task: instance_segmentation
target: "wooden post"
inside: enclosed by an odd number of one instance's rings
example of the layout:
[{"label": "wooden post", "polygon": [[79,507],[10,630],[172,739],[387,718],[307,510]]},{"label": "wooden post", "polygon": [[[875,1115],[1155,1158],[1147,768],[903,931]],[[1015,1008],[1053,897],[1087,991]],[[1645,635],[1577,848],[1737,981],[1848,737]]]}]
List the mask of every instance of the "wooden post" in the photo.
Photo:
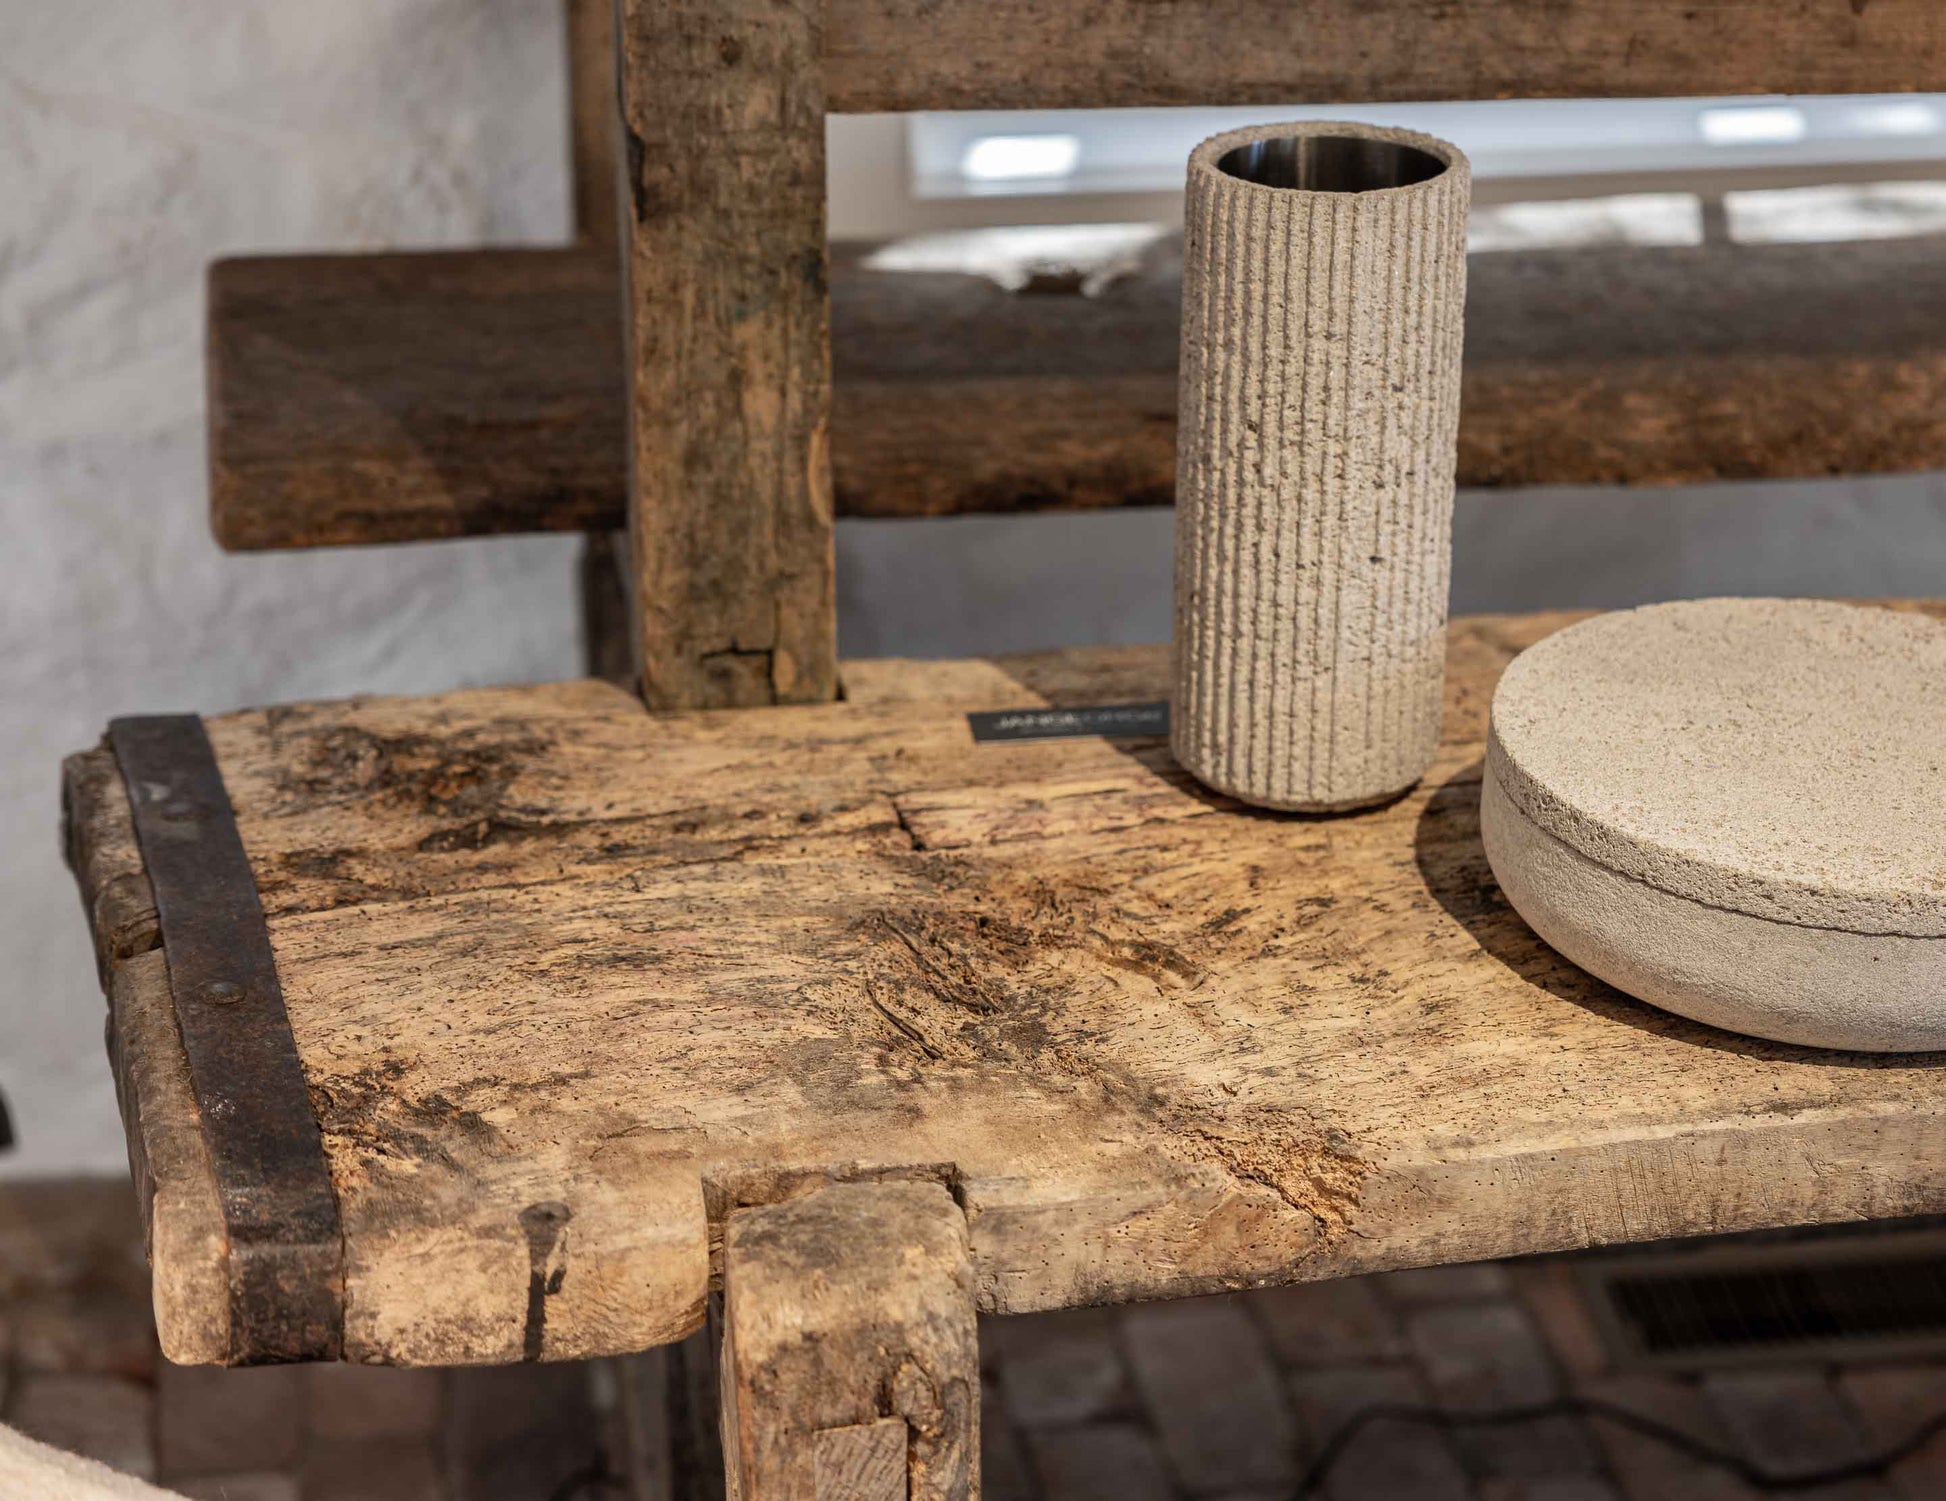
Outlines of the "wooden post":
[{"label": "wooden post", "polygon": [[724,1501],[724,1475],[719,1439],[717,1359],[721,1320],[714,1306],[706,1325],[682,1341],[616,1360],[617,1410],[610,1440],[615,1453],[626,1457],[622,1467],[629,1486],[628,1501]]},{"label": "wooden post", "polygon": [[963,1214],[943,1187],[928,1182],[836,1185],[781,1204],[731,1214],[725,1234],[722,1410],[727,1494],[731,1501],[977,1501],[979,1384],[972,1281]]},{"label": "wooden post", "polygon": [[[567,0],[565,12],[570,114],[572,208],[576,243],[600,258],[618,257],[620,236],[618,142],[620,134],[615,36],[615,0]],[[605,530],[586,534],[580,572],[584,662],[586,673],[632,688],[635,680],[633,636],[627,600],[625,534]]]},{"label": "wooden post", "polygon": [[575,234],[579,244],[595,248],[615,249],[619,239],[617,140],[619,136],[616,65],[614,0],[567,0],[567,51],[570,98],[571,179]]},{"label": "wooden post", "polygon": [[588,676],[602,679],[632,691],[636,688],[626,569],[628,551],[626,533],[605,531],[586,534],[579,572],[584,670]]},{"label": "wooden post", "polygon": [[617,0],[628,229],[627,285],[633,619],[642,690],[651,707],[734,706],[829,699],[836,692],[831,490],[826,436],[830,397],[821,3],[817,0]]}]

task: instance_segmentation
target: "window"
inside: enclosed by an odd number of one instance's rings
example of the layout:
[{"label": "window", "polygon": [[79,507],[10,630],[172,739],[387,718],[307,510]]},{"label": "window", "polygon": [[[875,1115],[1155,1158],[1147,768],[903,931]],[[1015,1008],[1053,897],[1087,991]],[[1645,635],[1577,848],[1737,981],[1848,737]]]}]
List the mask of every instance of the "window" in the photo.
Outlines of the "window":
[{"label": "window", "polygon": [[1346,118],[1423,130],[1460,144],[1475,165],[1475,250],[1600,243],[1693,244],[1718,236],[1750,241],[1895,235],[1946,231],[1946,94],[1631,100],[1537,100],[1334,106],[937,113],[832,120],[832,225],[834,237],[882,239],[913,233],[1023,224],[1172,225],[1179,217],[1182,164],[1195,143],[1221,130],[1270,120]]}]

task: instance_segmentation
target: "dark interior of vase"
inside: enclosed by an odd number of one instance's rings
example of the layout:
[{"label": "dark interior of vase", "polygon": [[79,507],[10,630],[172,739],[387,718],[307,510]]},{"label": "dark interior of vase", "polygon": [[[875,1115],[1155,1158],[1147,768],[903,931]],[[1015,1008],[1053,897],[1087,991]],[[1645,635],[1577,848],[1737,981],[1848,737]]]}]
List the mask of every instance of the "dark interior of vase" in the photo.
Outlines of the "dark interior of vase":
[{"label": "dark interior of vase", "polygon": [[1353,193],[1406,186],[1429,180],[1445,170],[1446,164],[1431,153],[1397,142],[1353,136],[1303,135],[1262,139],[1228,151],[1216,162],[1220,172],[1264,186],[1308,191]]}]

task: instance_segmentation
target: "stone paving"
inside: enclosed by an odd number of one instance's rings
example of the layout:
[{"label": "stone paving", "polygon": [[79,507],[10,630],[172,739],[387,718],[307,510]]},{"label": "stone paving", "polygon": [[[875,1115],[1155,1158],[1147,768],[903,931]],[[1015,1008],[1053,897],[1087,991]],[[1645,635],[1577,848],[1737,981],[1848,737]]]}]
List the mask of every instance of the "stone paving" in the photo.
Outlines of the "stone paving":
[{"label": "stone paving", "polygon": [[[1330,1437],[1366,1408],[1436,1406],[1458,1414],[1586,1397],[1629,1408],[1777,1470],[1830,1466],[1899,1440],[1946,1406],[1946,1366],[1761,1364],[1689,1377],[1614,1371],[1563,1259],[1409,1272],[1183,1302],[990,1320],[983,1325],[984,1489],[988,1501],[1267,1501],[1288,1496]],[[125,1184],[79,1182],[0,1187],[0,1417],[34,1435],[205,1501],[660,1501],[654,1478],[629,1464],[628,1404],[656,1385],[628,1362],[453,1371],[320,1367],[227,1371],[173,1367],[155,1355],[131,1194]],[[1559,1416],[1510,1426],[1444,1428],[1389,1420],[1368,1424],[1338,1458],[1321,1493],[1332,1501],[1745,1501],[1759,1493],[1654,1441],[1604,1422]],[[1815,1501],[1929,1501],[1946,1497],[1946,1434],[1885,1475],[1793,1494]]]}]

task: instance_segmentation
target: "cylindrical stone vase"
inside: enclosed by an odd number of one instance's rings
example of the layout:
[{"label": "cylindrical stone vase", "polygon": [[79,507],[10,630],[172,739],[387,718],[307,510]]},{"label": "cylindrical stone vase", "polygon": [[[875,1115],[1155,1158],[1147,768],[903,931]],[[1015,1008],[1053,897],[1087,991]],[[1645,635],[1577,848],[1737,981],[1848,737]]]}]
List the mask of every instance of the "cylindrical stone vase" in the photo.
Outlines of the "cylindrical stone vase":
[{"label": "cylindrical stone vase", "polygon": [[1410,787],[1429,766],[1440,732],[1461,355],[1470,165],[1455,147],[1419,133],[1351,124],[1310,122],[1243,129],[1209,139],[1190,156],[1186,196],[1176,535],[1173,749],[1180,762],[1210,788],[1268,808],[1329,812],[1379,802]]}]

